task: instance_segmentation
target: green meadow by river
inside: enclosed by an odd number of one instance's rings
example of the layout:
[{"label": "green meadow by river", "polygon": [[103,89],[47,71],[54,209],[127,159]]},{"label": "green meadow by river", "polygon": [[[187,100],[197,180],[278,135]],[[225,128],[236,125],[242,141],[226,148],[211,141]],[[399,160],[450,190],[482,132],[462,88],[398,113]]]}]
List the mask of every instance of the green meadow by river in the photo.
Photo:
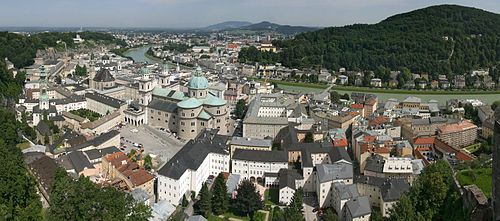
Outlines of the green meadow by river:
[{"label": "green meadow by river", "polygon": [[[476,92],[468,94],[463,92],[455,94],[423,94],[418,92],[420,91],[416,91],[413,93],[388,93],[366,92],[378,95],[380,101],[385,101],[391,98],[394,98],[400,100],[404,99],[410,96],[415,96],[421,98],[425,102],[431,100],[437,100],[441,104],[446,104],[446,101],[450,99],[478,99],[488,104],[490,104],[497,100],[500,100],[500,94],[484,93],[486,94],[479,94]],[[283,89],[286,91],[309,93],[321,92],[325,89],[319,88],[287,85],[278,83],[278,87]],[[341,94],[348,93],[349,95],[353,92],[358,92],[354,90],[339,89],[331,88]]]}]

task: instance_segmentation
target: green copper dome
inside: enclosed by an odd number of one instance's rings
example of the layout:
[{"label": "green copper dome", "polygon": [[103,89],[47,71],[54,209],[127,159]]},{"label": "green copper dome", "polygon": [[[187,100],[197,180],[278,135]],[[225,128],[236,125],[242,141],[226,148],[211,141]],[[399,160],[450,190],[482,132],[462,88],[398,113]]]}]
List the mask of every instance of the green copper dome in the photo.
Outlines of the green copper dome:
[{"label": "green copper dome", "polygon": [[195,76],[191,78],[188,83],[188,87],[191,89],[207,89],[208,87],[208,81],[205,77]]},{"label": "green copper dome", "polygon": [[207,97],[203,100],[203,102],[205,105],[214,106],[222,106],[226,104],[226,101],[223,99],[216,97],[209,93],[208,93]]},{"label": "green copper dome", "polygon": [[208,81],[205,77],[201,76],[202,71],[200,67],[198,66],[195,71],[195,75],[190,79],[188,83],[188,87],[191,89],[196,89],[198,90],[203,89],[207,89],[208,87]]},{"label": "green copper dome", "polygon": [[178,103],[177,104],[178,107],[185,109],[191,109],[196,108],[201,106],[202,104],[198,99],[194,98],[191,98],[184,100]]}]

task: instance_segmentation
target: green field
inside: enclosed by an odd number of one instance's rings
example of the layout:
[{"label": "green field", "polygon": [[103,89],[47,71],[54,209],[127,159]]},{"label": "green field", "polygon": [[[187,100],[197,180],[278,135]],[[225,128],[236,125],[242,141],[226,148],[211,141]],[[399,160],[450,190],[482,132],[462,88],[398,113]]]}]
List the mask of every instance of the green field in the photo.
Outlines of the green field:
[{"label": "green field", "polygon": [[[479,99],[488,104],[490,104],[497,100],[500,100],[500,91],[481,91],[477,90],[473,91],[450,91],[448,90],[444,91],[435,90],[437,91],[427,90],[404,90],[380,88],[381,89],[373,88],[354,87],[340,86],[335,86],[331,89],[341,94],[356,92],[371,93],[377,95],[382,102],[392,98],[402,100],[410,96],[416,96],[422,99],[423,103],[431,100],[435,100],[444,105],[448,99]],[[279,81],[270,81],[279,85],[277,86],[285,91],[307,93],[317,93],[322,91],[328,87],[328,85],[322,84],[314,84]]]},{"label": "green field", "polygon": [[471,169],[463,170],[457,173],[456,177],[460,185],[464,186],[474,184],[478,186],[484,193],[487,197],[491,197],[492,193],[492,168],[482,168],[478,169]]}]

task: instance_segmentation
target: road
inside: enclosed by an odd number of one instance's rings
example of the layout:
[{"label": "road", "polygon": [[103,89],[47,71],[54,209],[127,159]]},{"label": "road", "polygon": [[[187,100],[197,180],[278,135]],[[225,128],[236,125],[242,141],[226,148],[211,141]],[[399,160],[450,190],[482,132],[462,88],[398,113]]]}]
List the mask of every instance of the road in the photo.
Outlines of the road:
[{"label": "road", "polygon": [[319,219],[314,211],[313,213],[314,205],[318,204],[315,202],[317,202],[316,198],[313,196],[307,196],[303,198],[304,205],[303,203],[304,209],[304,216],[306,221],[316,221]]}]

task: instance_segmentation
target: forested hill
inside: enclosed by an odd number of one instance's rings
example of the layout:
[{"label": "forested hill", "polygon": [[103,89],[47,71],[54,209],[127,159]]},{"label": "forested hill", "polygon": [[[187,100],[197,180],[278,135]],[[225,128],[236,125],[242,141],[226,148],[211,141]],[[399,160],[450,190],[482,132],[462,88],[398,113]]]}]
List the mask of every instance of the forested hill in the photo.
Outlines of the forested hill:
[{"label": "forested hill", "polygon": [[[55,47],[60,49],[64,49],[64,44],[58,43],[56,42],[61,41],[66,43],[66,47],[71,48],[76,46],[73,41],[73,39],[77,33],[71,32],[63,33],[59,32],[39,33],[28,36],[5,32],[0,32],[0,59],[2,60],[6,57],[18,68],[25,67],[23,66],[31,65],[38,49],[43,49],[47,47]],[[126,44],[124,41],[116,39],[111,34],[92,32],[83,32],[78,33],[81,37],[86,40],[86,45],[92,43],[115,44],[125,46]]]},{"label": "forested hill", "polygon": [[478,9],[453,5],[440,5],[417,10],[410,12],[393,16],[373,25],[359,24],[341,27],[333,27],[300,34],[291,40],[274,42],[284,50],[277,56],[247,54],[244,50],[239,61],[252,61],[266,58],[265,62],[272,62],[277,61],[286,66],[298,68],[320,66],[336,70],[341,67],[353,70],[374,70],[380,65],[394,70],[405,66],[415,72],[427,72],[433,75],[442,74],[461,74],[472,69],[496,65],[500,59],[500,15]]}]

